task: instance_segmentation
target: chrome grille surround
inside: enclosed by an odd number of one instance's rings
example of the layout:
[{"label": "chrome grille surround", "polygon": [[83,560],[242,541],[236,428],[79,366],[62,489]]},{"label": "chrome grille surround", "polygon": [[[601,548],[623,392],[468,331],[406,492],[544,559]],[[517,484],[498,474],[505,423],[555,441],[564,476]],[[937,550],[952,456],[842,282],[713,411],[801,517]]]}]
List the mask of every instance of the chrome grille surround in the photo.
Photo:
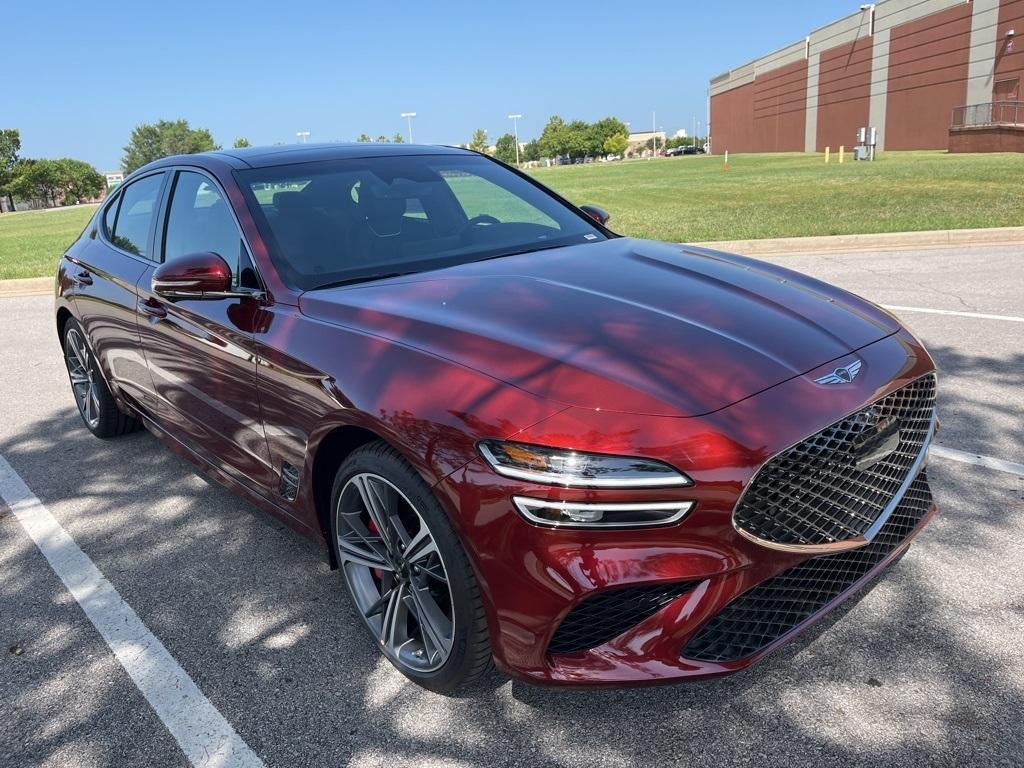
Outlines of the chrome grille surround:
[{"label": "chrome grille surround", "polygon": [[[832,552],[859,547],[870,542],[892,513],[923,464],[935,427],[936,377],[934,371],[860,409],[775,455],[759,469],[741,496],[732,514],[733,526],[744,537],[769,548],[795,552]],[[857,443],[878,425],[894,418],[899,426],[899,441],[895,450],[864,469],[858,469]]]}]

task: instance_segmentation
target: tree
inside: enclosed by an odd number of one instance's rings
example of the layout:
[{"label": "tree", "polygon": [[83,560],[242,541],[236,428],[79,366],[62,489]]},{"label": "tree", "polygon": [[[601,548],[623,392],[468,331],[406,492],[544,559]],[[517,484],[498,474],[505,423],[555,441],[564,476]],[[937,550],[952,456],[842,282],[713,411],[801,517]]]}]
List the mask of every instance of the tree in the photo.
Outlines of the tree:
[{"label": "tree", "polygon": [[356,141],[360,143],[368,143],[372,141],[369,135],[365,133],[361,133],[358,137]]},{"label": "tree", "polygon": [[523,149],[521,155],[521,159],[526,162],[539,161],[542,157],[540,144],[538,140],[533,140],[526,144]]},{"label": "tree", "polygon": [[546,157],[553,158],[566,154],[567,142],[565,121],[559,115],[553,115],[546,125],[538,141],[541,154]]},{"label": "tree", "polygon": [[99,196],[105,185],[105,179],[90,165],[82,161],[68,158],[54,160],[46,159],[24,161],[18,165],[19,173],[12,185],[12,193],[23,199],[44,199],[51,205],[63,204],[68,205]]},{"label": "tree", "polygon": [[251,146],[251,144],[247,138],[241,137],[235,140],[233,144],[233,148],[246,148]]},{"label": "tree", "polygon": [[383,135],[379,135],[376,140],[376,143],[390,143],[390,141],[387,136]]},{"label": "tree", "polygon": [[621,155],[628,148],[628,136],[624,133],[617,133],[605,139],[602,148],[605,154],[612,154]]},{"label": "tree", "polygon": [[9,207],[13,209],[13,201],[12,194],[8,187],[15,179],[14,169],[19,160],[18,156],[21,148],[20,133],[18,129],[0,129],[0,194],[8,198]]},{"label": "tree", "polygon": [[588,148],[588,154],[597,155],[609,152],[605,148],[606,141],[613,136],[620,135],[626,136],[628,146],[628,129],[622,121],[614,117],[606,117],[590,125],[590,140]]},{"label": "tree", "polygon": [[584,120],[575,120],[566,125],[564,132],[565,152],[572,160],[590,154],[597,154],[600,150],[595,151],[591,134],[591,128]]},{"label": "tree", "polygon": [[406,142],[400,132],[396,132],[391,142],[398,144],[402,144]]},{"label": "tree", "polygon": [[468,146],[469,149],[479,152],[486,152],[488,147],[488,139],[486,130],[479,128],[474,131],[471,141]]},{"label": "tree", "polygon": [[98,197],[105,188],[105,180],[92,165],[80,160],[65,158],[57,160],[57,174],[64,196],[63,201],[64,205],[68,205]]},{"label": "tree", "polygon": [[122,166],[125,172],[129,173],[146,164],[155,160],[172,155],[197,153],[219,149],[208,129],[192,129],[185,119],[175,121],[161,120],[154,124],[139,124],[132,132],[129,143],[124,148]]},{"label": "tree", "polygon": [[510,164],[514,164],[517,160],[516,143],[515,138],[511,133],[506,133],[497,139],[495,146],[495,157],[503,162]]}]

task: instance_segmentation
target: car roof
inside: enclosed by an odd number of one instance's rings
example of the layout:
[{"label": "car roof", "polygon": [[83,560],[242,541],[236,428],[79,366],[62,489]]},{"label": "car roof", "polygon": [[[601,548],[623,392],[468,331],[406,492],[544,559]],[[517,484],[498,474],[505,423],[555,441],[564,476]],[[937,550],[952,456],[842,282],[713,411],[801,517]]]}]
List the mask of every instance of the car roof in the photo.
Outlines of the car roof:
[{"label": "car roof", "polygon": [[147,167],[154,167],[178,164],[205,165],[204,160],[211,162],[219,161],[235,168],[258,168],[285,164],[302,163],[344,159],[395,156],[463,154],[470,155],[477,153],[456,147],[428,145],[379,143],[361,143],[348,143],[298,144],[240,148],[222,149],[209,152],[163,158]]}]

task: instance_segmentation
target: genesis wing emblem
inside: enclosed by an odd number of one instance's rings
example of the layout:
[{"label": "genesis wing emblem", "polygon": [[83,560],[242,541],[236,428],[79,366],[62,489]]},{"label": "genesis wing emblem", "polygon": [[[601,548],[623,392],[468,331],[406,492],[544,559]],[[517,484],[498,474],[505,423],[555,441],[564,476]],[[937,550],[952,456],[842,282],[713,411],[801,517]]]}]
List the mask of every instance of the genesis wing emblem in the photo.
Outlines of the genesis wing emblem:
[{"label": "genesis wing emblem", "polygon": [[862,367],[862,360],[856,360],[846,366],[837,368],[832,372],[814,380],[817,383],[825,385],[850,383],[855,379]]}]

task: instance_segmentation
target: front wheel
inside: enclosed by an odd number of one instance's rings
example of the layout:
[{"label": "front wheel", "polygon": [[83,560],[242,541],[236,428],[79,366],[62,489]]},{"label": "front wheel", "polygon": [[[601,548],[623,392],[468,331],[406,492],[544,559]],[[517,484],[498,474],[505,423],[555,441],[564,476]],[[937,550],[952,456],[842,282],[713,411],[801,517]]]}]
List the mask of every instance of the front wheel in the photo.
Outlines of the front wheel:
[{"label": "front wheel", "polygon": [[379,648],[397,669],[420,686],[440,693],[453,693],[477,681],[491,669],[491,653],[485,617],[478,586],[467,557],[442,508],[420,476],[395,450],[381,441],[356,450],[338,469],[332,493],[331,544],[355,607]]},{"label": "front wheel", "polygon": [[139,425],[136,420],[120,411],[101,374],[98,362],[88,343],[83,329],[75,319],[68,319],[63,330],[64,357],[75,400],[84,423],[93,434],[101,438],[113,437],[133,431]]}]

